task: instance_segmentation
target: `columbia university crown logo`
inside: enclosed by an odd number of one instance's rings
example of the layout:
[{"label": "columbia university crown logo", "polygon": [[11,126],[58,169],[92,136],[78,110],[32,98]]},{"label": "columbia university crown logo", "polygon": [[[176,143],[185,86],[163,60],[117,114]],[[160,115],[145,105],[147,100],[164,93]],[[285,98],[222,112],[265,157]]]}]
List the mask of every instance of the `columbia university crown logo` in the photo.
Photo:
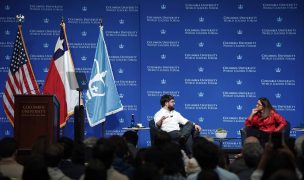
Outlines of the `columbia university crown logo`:
[{"label": "columbia university crown logo", "polygon": [[279,16],[279,17],[276,18],[276,21],[280,23],[281,22],[283,21],[283,18]]},{"label": "columbia university crown logo", "polygon": [[198,97],[204,97],[204,92],[198,92]]},{"label": "columbia university crown logo", "polygon": [[45,48],[48,48],[49,46],[49,44],[47,42],[43,44],[44,49]]},{"label": "columbia university crown logo", "polygon": [[124,123],[124,118],[119,118],[119,123]]},{"label": "columbia university crown logo", "polygon": [[204,43],[203,42],[199,42],[198,45],[198,47],[204,47]]},{"label": "columbia university crown logo", "polygon": [[162,10],[164,10],[168,7],[164,4],[162,4],[161,7]]},{"label": "columbia university crown logo", "polygon": [[87,81],[83,80],[81,81],[81,85],[83,85],[83,86],[87,84]]},{"label": "columbia university crown logo", "polygon": [[241,10],[244,9],[244,5],[242,4],[238,4],[237,7],[237,9]]},{"label": "columbia university crown logo", "polygon": [[279,92],[275,94],[275,97],[278,99],[280,99],[282,95],[281,96],[281,92],[280,94]]},{"label": "columbia university crown logo", "polygon": [[243,58],[244,57],[240,54],[238,54],[236,58],[238,60],[242,60]]},{"label": "columbia university crown logo", "polygon": [[243,106],[239,105],[238,106],[237,104],[236,109],[240,111],[241,109],[242,111]]},{"label": "columbia university crown logo", "polygon": [[119,24],[125,24],[125,20],[124,19],[120,19],[119,22]]},{"label": "columbia university crown logo", "polygon": [[161,54],[160,57],[162,59],[166,59],[166,54]]},{"label": "columbia university crown logo", "polygon": [[87,59],[87,57],[86,56],[82,56],[81,59],[82,61],[86,61]]},{"label": "columbia university crown logo", "polygon": [[88,10],[87,6],[82,6],[82,11],[86,12]]},{"label": "columbia university crown logo", "polygon": [[9,30],[5,30],[4,33],[6,35],[10,35],[11,34]]},{"label": "columbia university crown logo", "polygon": [[281,46],[282,48],[282,43],[281,42],[277,42],[276,45],[276,47],[280,48]]},{"label": "columbia university crown logo", "polygon": [[44,18],[43,21],[45,24],[49,23],[49,19],[48,18]]},{"label": "columbia university crown logo", "polygon": [[5,130],[5,134],[6,136],[10,135],[10,131],[9,130]]},{"label": "columbia university crown logo", "polygon": [[10,10],[10,6],[9,5],[5,5],[4,8],[7,12],[8,11]]},{"label": "columbia university crown logo", "polygon": [[119,49],[123,49],[125,46],[125,45],[121,43],[120,45],[119,43]]},{"label": "columbia university crown logo", "polygon": [[205,19],[203,17],[199,17],[199,20],[198,21],[202,23],[202,21],[203,23]]},{"label": "columbia university crown logo", "polygon": [[161,35],[165,35],[166,34],[166,30],[165,29],[161,29],[160,32]]},{"label": "columbia university crown logo", "polygon": [[81,34],[83,37],[87,36],[87,32],[86,31],[82,31]]},{"label": "columbia university crown logo", "polygon": [[198,72],[204,72],[204,68],[203,67],[199,67],[198,70]]},{"label": "columbia university crown logo", "polygon": [[167,83],[165,79],[164,78],[161,80],[161,84],[163,84],[163,85]]},{"label": "columbia university crown logo", "polygon": [[240,79],[236,81],[236,84],[239,85],[243,85],[241,84],[243,83]]},{"label": "columbia university crown logo", "polygon": [[204,117],[200,116],[202,117],[199,117],[198,120],[199,122],[203,122],[204,121]]},{"label": "columbia university crown logo", "polygon": [[125,71],[121,68],[119,68],[118,71],[119,74],[123,74],[124,72]]},{"label": "columbia university crown logo", "polygon": [[275,72],[278,73],[279,73],[283,70],[279,67],[277,67],[276,69],[275,67]]},{"label": "columbia university crown logo", "polygon": [[12,58],[8,55],[6,55],[5,58],[5,60],[10,60]]}]

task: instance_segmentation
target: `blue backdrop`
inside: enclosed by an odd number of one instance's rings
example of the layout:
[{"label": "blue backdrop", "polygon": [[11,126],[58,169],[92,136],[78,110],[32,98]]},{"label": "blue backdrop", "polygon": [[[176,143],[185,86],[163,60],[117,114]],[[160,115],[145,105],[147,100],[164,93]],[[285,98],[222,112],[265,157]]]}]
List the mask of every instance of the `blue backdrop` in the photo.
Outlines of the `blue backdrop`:
[{"label": "blue backdrop", "polygon": [[[303,123],[303,64],[304,20],[303,0],[229,1],[213,0],[200,1],[194,0],[182,0],[171,2],[162,0],[146,1],[133,0],[129,1],[120,0],[92,1],[70,0],[62,1],[56,0],[38,1],[30,0],[22,2],[15,0],[1,0],[0,5],[0,83],[1,102],[17,28],[15,16],[21,13],[26,17],[23,26],[23,35],[38,84],[42,89],[50,61],[60,30],[59,26],[62,16],[64,18],[72,56],[77,72],[85,72],[88,79],[90,76],[98,35],[99,20],[102,16],[104,27],[104,33],[117,86],[124,107],[124,111],[108,117],[105,124],[105,132],[106,136],[123,133],[122,128],[129,126],[131,114],[135,114],[136,121],[146,126],[160,106],[159,101],[160,96],[166,93],[176,96],[176,109],[189,119],[199,124],[204,128],[201,134],[213,137],[215,129],[221,127],[227,129],[229,137],[240,137],[239,130],[260,96],[268,97],[278,112],[291,122],[291,126],[296,126]],[[0,112],[0,137],[13,135],[13,130],[1,107]],[[91,128],[86,121],[85,136],[101,136],[101,125]],[[149,131],[141,131],[139,134],[141,147],[150,145]],[[65,135],[73,138],[73,116],[63,130]],[[239,141],[228,141],[223,145],[228,148],[240,147]],[[292,136],[299,136],[297,132],[291,131]]]}]

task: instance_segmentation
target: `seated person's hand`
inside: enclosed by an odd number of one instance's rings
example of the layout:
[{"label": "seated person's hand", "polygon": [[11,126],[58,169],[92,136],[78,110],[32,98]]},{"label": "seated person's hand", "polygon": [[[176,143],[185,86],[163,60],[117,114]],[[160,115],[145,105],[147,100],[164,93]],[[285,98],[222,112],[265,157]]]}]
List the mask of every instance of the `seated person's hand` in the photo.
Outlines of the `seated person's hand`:
[{"label": "seated person's hand", "polygon": [[195,130],[200,132],[202,129],[199,125],[195,124],[194,126]]}]

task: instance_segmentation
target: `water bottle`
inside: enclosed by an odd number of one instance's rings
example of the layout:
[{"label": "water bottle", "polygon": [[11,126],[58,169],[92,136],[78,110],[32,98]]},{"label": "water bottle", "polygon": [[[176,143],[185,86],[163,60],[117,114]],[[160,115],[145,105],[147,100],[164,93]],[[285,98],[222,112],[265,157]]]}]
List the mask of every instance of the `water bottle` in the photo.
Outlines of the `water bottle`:
[{"label": "water bottle", "polygon": [[135,127],[135,123],[134,114],[132,114],[131,117],[131,122],[130,127],[132,127],[130,128]]}]

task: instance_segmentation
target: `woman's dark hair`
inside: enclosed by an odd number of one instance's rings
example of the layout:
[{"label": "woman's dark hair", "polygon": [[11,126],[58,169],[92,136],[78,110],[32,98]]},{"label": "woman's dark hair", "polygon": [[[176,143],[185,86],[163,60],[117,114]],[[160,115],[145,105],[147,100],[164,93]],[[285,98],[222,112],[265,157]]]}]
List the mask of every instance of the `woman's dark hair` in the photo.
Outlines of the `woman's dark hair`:
[{"label": "woman's dark hair", "polygon": [[265,180],[269,179],[270,176],[276,172],[284,169],[287,170],[293,171],[295,174],[296,170],[297,166],[296,167],[295,159],[293,155],[289,150],[283,149],[279,149],[279,150],[271,154],[264,170],[264,173],[261,179],[261,180]]},{"label": "woman's dark hair", "polygon": [[260,99],[259,97],[259,100],[261,103],[263,107],[263,111],[261,115],[261,119],[267,118],[271,113],[272,111],[276,111],[275,110],[272,106],[269,100],[265,97],[261,97]]},{"label": "woman's dark hair", "polygon": [[42,156],[37,155],[33,155],[28,158],[25,163],[23,172],[22,177],[23,180],[32,180],[37,179],[46,180],[50,179],[47,168],[46,164]]},{"label": "woman's dark hair", "polygon": [[165,106],[165,103],[170,101],[171,100],[175,98],[171,95],[166,94],[162,96],[160,100],[160,103],[162,107]]}]

